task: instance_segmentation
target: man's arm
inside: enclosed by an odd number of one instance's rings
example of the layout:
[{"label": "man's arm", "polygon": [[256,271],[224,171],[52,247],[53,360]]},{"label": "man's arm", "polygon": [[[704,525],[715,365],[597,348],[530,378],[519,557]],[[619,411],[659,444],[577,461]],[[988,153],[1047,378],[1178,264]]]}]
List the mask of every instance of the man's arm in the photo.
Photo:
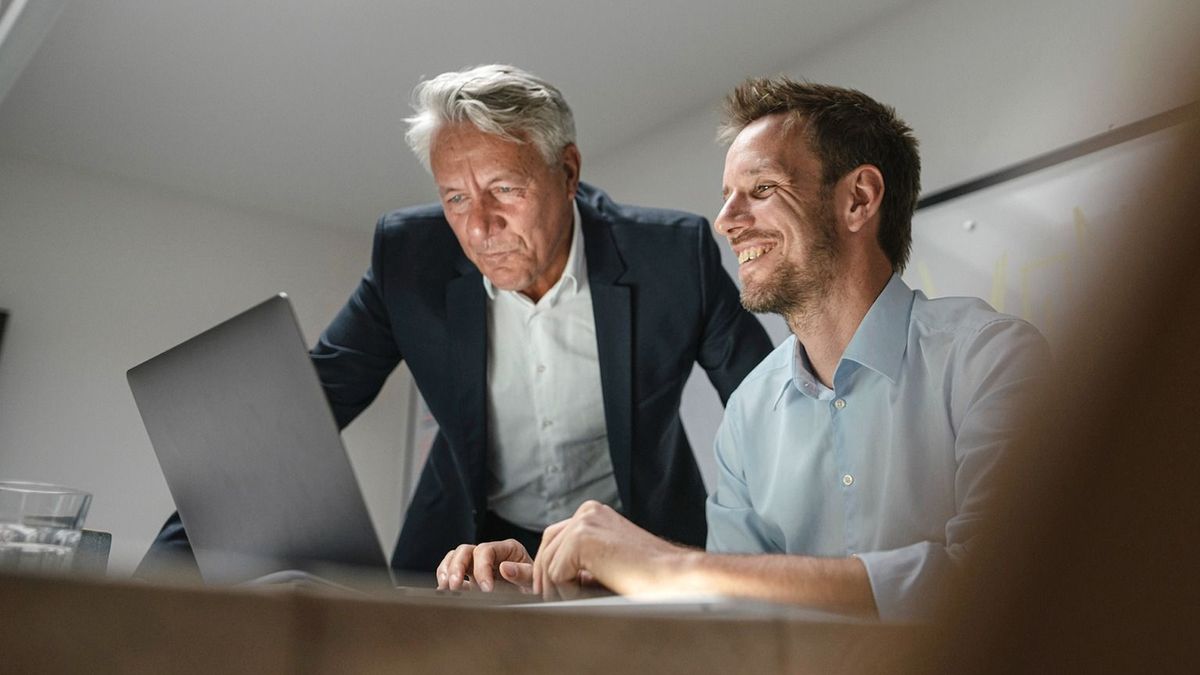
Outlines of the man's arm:
[{"label": "man's arm", "polygon": [[954,475],[955,513],[944,525],[944,541],[920,541],[895,549],[863,552],[858,555],[866,567],[881,617],[888,620],[924,619],[930,615],[945,588],[954,577],[970,573],[971,561],[984,535],[982,527],[995,502],[996,470],[1013,442],[1028,396],[1052,367],[1048,345],[1034,327],[1020,320],[1004,316],[988,323],[949,354],[949,367],[953,380],[946,393],[956,429],[954,447],[956,469]]},{"label": "man's arm", "polygon": [[339,428],[344,428],[372,402],[402,357],[393,335],[382,283],[388,253],[385,246],[385,216],[377,223],[370,267],[345,305],[319,338],[310,355]]},{"label": "man's arm", "polygon": [[865,567],[857,558],[829,559],[790,555],[745,555],[711,554],[669,543],[644,531],[607,506],[593,501],[583,504],[573,517],[547,529],[541,550],[533,564],[533,589],[549,598],[573,596],[584,572],[615,592],[626,594],[714,594],[800,604],[846,613],[874,615],[875,605]]},{"label": "man's arm", "polygon": [[773,349],[770,339],[758,319],[742,307],[738,290],[721,263],[720,252],[706,221],[701,220],[701,225],[697,228],[699,240],[698,248],[701,291],[704,319],[697,361],[705,370],[723,405],[749,372]]}]

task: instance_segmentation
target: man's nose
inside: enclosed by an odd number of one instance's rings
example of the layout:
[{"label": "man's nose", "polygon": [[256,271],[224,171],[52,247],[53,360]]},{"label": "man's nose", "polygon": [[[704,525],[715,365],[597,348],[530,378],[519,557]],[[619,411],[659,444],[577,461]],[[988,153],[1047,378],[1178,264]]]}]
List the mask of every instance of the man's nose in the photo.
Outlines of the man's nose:
[{"label": "man's nose", "polygon": [[714,228],[716,232],[728,238],[733,238],[750,224],[751,220],[745,199],[738,193],[733,193],[728,197],[714,220]]},{"label": "man's nose", "polygon": [[467,216],[468,220],[467,229],[472,238],[478,241],[483,241],[495,234],[504,227],[504,220],[500,218],[494,203],[494,198],[486,192],[478,198],[471,200]]}]

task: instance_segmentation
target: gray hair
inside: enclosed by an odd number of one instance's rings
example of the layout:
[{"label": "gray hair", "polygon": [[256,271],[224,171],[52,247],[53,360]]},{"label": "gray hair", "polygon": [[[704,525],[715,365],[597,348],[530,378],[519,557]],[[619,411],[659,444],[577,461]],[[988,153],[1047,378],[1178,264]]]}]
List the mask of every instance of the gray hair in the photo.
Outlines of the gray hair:
[{"label": "gray hair", "polygon": [[418,84],[413,91],[413,115],[404,120],[410,126],[404,138],[427,170],[430,170],[430,147],[432,136],[441,124],[468,121],[481,131],[518,143],[532,142],[548,164],[556,162],[566,146],[575,142],[575,128],[572,111],[557,88],[532,74],[512,66],[492,64],[442,74]]}]

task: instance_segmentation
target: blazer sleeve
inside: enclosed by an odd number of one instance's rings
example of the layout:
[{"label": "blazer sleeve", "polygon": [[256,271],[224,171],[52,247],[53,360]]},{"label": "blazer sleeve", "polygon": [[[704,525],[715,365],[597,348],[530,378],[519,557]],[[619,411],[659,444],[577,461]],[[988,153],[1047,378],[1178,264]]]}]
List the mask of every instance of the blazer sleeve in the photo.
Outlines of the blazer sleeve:
[{"label": "blazer sleeve", "polygon": [[385,217],[378,222],[375,233],[371,265],[349,299],[309,352],[339,427],[344,428],[374,400],[387,378],[401,360],[402,356],[393,334],[382,281],[385,277],[384,268],[387,259]]},{"label": "blazer sleeve", "polygon": [[745,377],[773,348],[769,337],[759,320],[741,306],[739,291],[722,265],[719,250],[711,234],[707,221],[701,220],[701,226],[697,228],[699,240],[698,248],[701,290],[704,320],[697,361],[705,370],[723,405]]}]

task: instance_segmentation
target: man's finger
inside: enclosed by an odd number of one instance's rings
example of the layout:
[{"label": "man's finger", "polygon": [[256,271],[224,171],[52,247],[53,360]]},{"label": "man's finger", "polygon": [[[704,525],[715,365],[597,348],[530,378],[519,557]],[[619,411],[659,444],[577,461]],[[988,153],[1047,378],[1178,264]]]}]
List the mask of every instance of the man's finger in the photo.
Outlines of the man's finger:
[{"label": "man's finger", "polygon": [[499,571],[502,577],[507,581],[519,587],[524,591],[531,590],[533,583],[533,564],[508,561],[500,562]]},{"label": "man's finger", "polygon": [[476,547],[474,554],[473,577],[479,588],[486,592],[494,589],[495,579],[495,571],[502,562],[527,563],[532,562],[525,548],[513,538],[495,542],[487,542]]},{"label": "man's finger", "polygon": [[565,521],[560,529],[553,533],[553,537],[539,549],[539,554],[535,561],[535,589],[547,600],[561,599],[559,591],[555,588],[558,579],[553,572],[557,566],[561,565],[560,560],[565,554],[564,549],[569,548],[572,535],[569,527],[570,521]]},{"label": "man's finger", "polygon": [[556,595],[559,599],[573,599],[579,596],[579,567],[577,563],[574,543],[569,537],[565,536],[559,539],[560,543],[554,547],[553,554],[547,562],[544,581],[554,592],[545,594],[547,600]]},{"label": "man's finger", "polygon": [[552,556],[552,550],[555,542],[561,533],[571,521],[568,519],[551,525],[545,529],[536,555],[534,559],[533,578],[533,591],[537,594],[543,594],[543,586],[545,565]]},{"label": "man's finger", "polygon": [[437,586],[438,590],[444,590],[448,588],[449,567],[452,559],[455,554],[455,550],[451,550],[446,554],[436,570]]},{"label": "man's finger", "polygon": [[447,570],[448,577],[447,582],[447,587],[451,590],[460,590],[463,582],[466,578],[471,567],[475,545],[464,544],[457,547],[453,553],[449,564]]},{"label": "man's finger", "polygon": [[496,558],[496,549],[492,544],[486,543],[475,547],[474,556],[472,578],[480,589],[486,592],[492,591],[494,587],[494,575],[493,571],[497,563]]}]

